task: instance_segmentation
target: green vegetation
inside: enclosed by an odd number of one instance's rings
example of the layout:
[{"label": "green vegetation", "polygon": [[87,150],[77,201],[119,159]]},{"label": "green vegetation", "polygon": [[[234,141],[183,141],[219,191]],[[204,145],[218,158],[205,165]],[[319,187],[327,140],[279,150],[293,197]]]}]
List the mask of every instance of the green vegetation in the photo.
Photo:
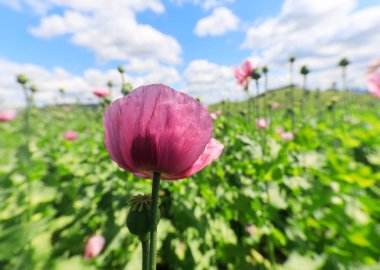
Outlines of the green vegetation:
[{"label": "green vegetation", "polygon": [[[272,125],[266,130],[258,130],[252,117],[249,123],[246,115],[237,113],[248,106],[245,102],[212,105],[211,109],[222,108],[223,114],[214,123],[214,134],[225,146],[222,157],[191,178],[177,181],[161,181],[161,216],[158,237],[158,269],[236,269],[240,270],[267,269],[379,269],[380,245],[380,115],[379,104],[367,94],[350,94],[350,108],[344,105],[344,96],[338,91],[321,92],[319,101],[313,91],[307,97],[306,113],[302,117],[296,113],[297,128],[294,140],[286,142],[274,131],[280,127],[290,131],[291,118],[283,106],[286,90],[278,90],[268,95],[269,104],[275,101],[283,105],[279,110],[268,110]],[[151,181],[137,178],[121,170],[111,161],[103,144],[102,109],[77,106],[63,106],[43,109],[33,108],[30,120],[30,131],[27,141],[21,129],[23,117],[21,112],[16,121],[0,124],[0,269],[8,270],[25,269],[67,270],[84,269],[139,269],[141,262],[141,252],[138,239],[129,233],[125,225],[128,199],[134,194],[150,192]],[[82,259],[86,239],[97,233],[103,234],[107,244],[99,257],[86,261]],[[61,134],[69,129],[81,132],[75,141],[65,141]],[[332,107],[327,106],[334,95],[339,101]],[[301,91],[295,89],[295,100],[299,99]]]}]

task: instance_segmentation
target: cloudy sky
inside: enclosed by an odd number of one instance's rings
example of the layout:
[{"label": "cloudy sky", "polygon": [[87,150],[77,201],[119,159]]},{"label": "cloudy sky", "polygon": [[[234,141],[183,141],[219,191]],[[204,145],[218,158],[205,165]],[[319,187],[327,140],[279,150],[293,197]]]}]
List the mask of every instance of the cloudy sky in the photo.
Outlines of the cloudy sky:
[{"label": "cloudy sky", "polygon": [[109,79],[118,87],[121,79],[115,68],[121,64],[125,67],[127,80],[135,86],[151,83],[164,83],[195,96],[200,96],[204,102],[211,103],[224,99],[236,100],[244,97],[242,90],[236,86],[231,67],[249,58],[255,65],[268,65],[270,69],[270,87],[277,87],[288,83],[287,60],[290,55],[297,55],[296,70],[303,64],[307,64],[311,70],[309,86],[327,88],[338,79],[339,71],[335,66],[340,57],[348,57],[352,63],[349,70],[349,82],[351,86],[364,87],[365,67],[371,59],[380,57],[380,0],[374,0],[268,0],[264,1],[254,0],[0,0],[0,107],[22,106],[22,93],[15,81],[15,74],[25,73],[39,89],[36,99],[39,104],[56,102],[59,88],[63,87],[67,92],[66,101],[82,100],[88,102],[95,101],[90,93],[94,87],[104,87]]}]

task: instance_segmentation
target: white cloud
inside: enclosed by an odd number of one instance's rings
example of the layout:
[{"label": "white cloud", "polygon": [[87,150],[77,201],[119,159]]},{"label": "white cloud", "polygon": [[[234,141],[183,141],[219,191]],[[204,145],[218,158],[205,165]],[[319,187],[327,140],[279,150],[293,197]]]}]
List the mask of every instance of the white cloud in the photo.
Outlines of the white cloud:
[{"label": "white cloud", "polygon": [[21,8],[34,10],[38,14],[40,14],[40,23],[36,26],[30,27],[30,33],[38,37],[45,38],[51,38],[64,35],[67,35],[72,43],[86,48],[94,52],[101,61],[116,60],[126,61],[136,58],[153,59],[171,64],[176,64],[180,62],[181,46],[175,38],[161,32],[152,26],[138,23],[136,17],[136,13],[146,10],[150,10],[159,14],[164,12],[164,7],[160,0],[148,0],[144,1],[136,0],[110,0],[106,1],[102,0],[83,1],[69,0],[17,0],[8,3],[8,0],[1,0],[0,5],[2,3],[17,9]]},{"label": "white cloud", "polygon": [[184,73],[183,86],[182,84],[181,90],[195,97],[199,96],[202,102],[204,102],[208,104],[217,102],[223,99],[235,100],[245,98],[244,93],[242,89],[236,85],[233,73],[231,67],[216,64],[204,59],[198,59],[189,63]]},{"label": "white cloud", "polygon": [[286,0],[278,16],[266,19],[256,23],[248,29],[245,39],[241,47],[245,49],[251,49],[254,55],[260,55],[263,63],[269,64],[271,68],[277,69],[281,68],[284,72],[278,74],[283,77],[286,72],[287,58],[294,53],[298,57],[296,69],[297,73],[301,64],[307,64],[311,69],[310,84],[314,86],[329,87],[333,81],[339,81],[339,71],[336,66],[339,59],[343,57],[348,57],[352,63],[349,68],[349,75],[352,85],[363,86],[364,80],[365,66],[371,59],[379,56],[378,44],[380,44],[380,15],[380,6],[357,10],[355,9],[358,1],[352,0],[337,0],[333,1],[327,0],[316,1],[300,0]]},{"label": "white cloud", "polygon": [[26,9],[31,9],[37,13],[42,14],[47,12],[55,7],[59,7],[88,12],[92,12],[100,9],[105,7],[116,8],[123,10],[127,9],[135,11],[142,11],[146,9],[150,9],[158,13],[164,12],[164,7],[160,0],[143,0],[145,1],[137,0],[109,0],[106,4],[104,0],[89,0],[85,1],[71,0],[0,0],[0,4],[4,4],[13,8],[18,9],[22,7]]},{"label": "white cloud", "polygon": [[[103,71],[95,69],[91,69],[85,70],[81,76],[72,74],[59,67],[49,70],[37,65],[29,64],[22,64],[0,59],[0,97],[1,103],[11,106],[20,106],[24,104],[24,99],[22,91],[20,87],[16,82],[16,75],[20,73],[25,74],[38,89],[36,96],[36,103],[39,105],[51,104],[57,101],[59,97],[58,88],[65,88],[65,102],[75,102],[79,97],[82,101],[89,102],[95,102],[96,101],[91,92],[94,87],[106,87],[107,82],[110,80],[115,84],[114,98],[120,97],[120,75],[117,70],[111,70]],[[178,82],[180,77],[176,69],[172,67],[163,65],[156,61],[148,59],[146,63],[144,60],[136,60],[125,65],[126,73],[126,81],[131,82],[134,87],[145,84],[156,83],[162,83],[170,85]],[[140,68],[143,66],[147,67],[144,69]]]},{"label": "white cloud", "polygon": [[169,1],[173,2],[178,5],[182,5],[186,3],[191,3],[194,5],[195,5],[199,6],[205,10],[213,9],[213,8],[225,5],[226,4],[232,3],[236,0],[171,0]]},{"label": "white cloud", "polygon": [[227,32],[232,31],[237,29],[239,22],[238,17],[230,10],[224,7],[220,7],[213,10],[211,15],[208,16],[199,20],[196,25],[194,29],[194,33],[199,36],[206,36],[208,35],[213,36],[217,36],[225,34]]}]

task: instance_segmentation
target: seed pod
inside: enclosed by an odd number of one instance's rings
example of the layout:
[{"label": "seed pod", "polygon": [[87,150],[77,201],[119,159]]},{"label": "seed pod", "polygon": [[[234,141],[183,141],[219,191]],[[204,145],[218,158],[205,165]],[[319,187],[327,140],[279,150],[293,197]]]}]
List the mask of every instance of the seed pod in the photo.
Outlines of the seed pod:
[{"label": "seed pod", "polygon": [[[142,240],[146,239],[148,233],[149,233],[151,222],[151,195],[147,194],[143,195],[139,194],[140,195],[133,196],[128,203],[130,209],[126,219],[126,225],[129,230],[132,234],[136,235]],[[160,212],[158,212],[158,223],[160,218]]]},{"label": "seed pod", "polygon": [[129,83],[124,83],[122,87],[122,91],[121,91],[124,96],[128,95],[131,90],[132,90],[133,86]]}]

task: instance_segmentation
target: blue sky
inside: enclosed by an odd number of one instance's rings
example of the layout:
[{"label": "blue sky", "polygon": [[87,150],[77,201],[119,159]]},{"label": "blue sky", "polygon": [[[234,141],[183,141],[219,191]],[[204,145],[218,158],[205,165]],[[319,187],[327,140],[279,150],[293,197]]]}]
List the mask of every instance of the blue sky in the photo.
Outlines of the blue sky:
[{"label": "blue sky", "polygon": [[[37,97],[41,104],[56,102],[57,88],[64,87],[69,94],[67,102],[77,96],[86,99],[91,98],[91,88],[104,86],[109,79],[119,83],[119,77],[114,68],[121,63],[127,68],[127,79],[136,86],[147,83],[162,82],[194,95],[201,95],[205,102],[210,103],[223,99],[240,99],[245,97],[234,81],[231,67],[249,58],[255,65],[269,65],[271,72],[270,86],[275,87],[287,83],[286,60],[292,53],[298,56],[297,64],[308,64],[315,75],[310,77],[310,86],[326,88],[337,80],[338,72],[334,65],[340,57],[348,56],[352,61],[352,73],[360,73],[363,78],[368,61],[379,56],[377,47],[380,42],[380,4],[378,0],[323,0],[319,1],[297,0],[265,0],[106,0],[0,0],[0,39],[0,107],[22,105],[22,99],[13,80],[16,73],[25,73],[41,90]],[[363,86],[363,80],[353,75],[351,79],[352,86]]]},{"label": "blue sky", "polygon": [[[0,26],[0,34],[2,41],[0,57],[10,59],[19,62],[25,62],[38,64],[48,68],[52,68],[58,65],[74,73],[81,73],[84,69],[96,66],[101,69],[107,69],[123,63],[123,61],[111,61],[100,63],[94,54],[85,49],[70,43],[67,36],[44,39],[37,38],[29,33],[28,28],[39,24],[40,16],[31,10],[15,10],[3,5],[0,9],[0,16],[3,22]],[[192,32],[197,21],[209,14],[211,10],[205,10],[189,3],[177,4],[170,1],[163,1],[165,8],[165,14],[156,14],[149,9],[137,14],[137,22],[152,25],[161,32],[176,37],[183,49],[182,56],[183,61],[182,66],[194,59],[205,58],[219,64],[235,65],[248,56],[249,50],[238,50],[240,44],[244,39],[244,30],[230,32],[226,35],[214,37],[198,37]],[[258,1],[254,5],[252,0],[242,0],[225,5],[248,24],[258,19],[269,16],[273,16],[279,12],[283,1],[278,0]],[[55,12],[62,14],[63,8],[57,8]]]}]

